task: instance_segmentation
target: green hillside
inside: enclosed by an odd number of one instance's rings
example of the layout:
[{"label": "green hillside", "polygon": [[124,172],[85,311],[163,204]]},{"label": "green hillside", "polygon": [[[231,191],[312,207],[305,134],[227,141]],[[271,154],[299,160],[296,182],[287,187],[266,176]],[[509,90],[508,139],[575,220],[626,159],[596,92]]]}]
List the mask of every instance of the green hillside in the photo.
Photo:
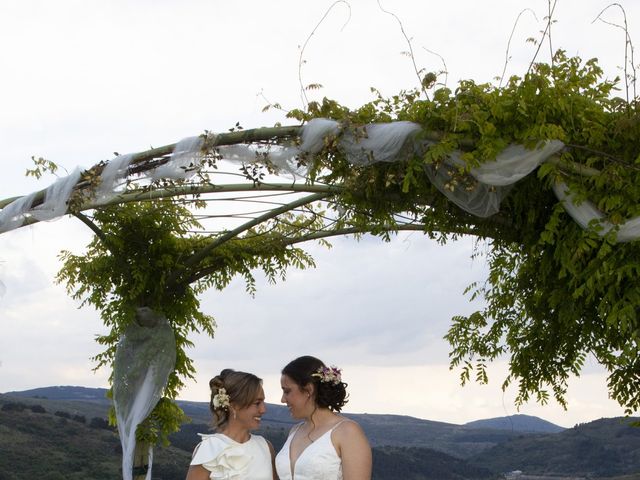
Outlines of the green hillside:
[{"label": "green hillside", "polygon": [[472,463],[497,471],[506,471],[521,470],[531,474],[546,475],[579,475],[591,478],[609,476],[640,474],[640,427],[630,425],[639,418],[610,418],[579,425],[560,433],[528,436],[521,436],[506,443],[493,447],[470,459]]},{"label": "green hillside", "polygon": [[[116,432],[108,426],[105,419],[98,417],[88,418],[80,414],[61,410],[49,411],[47,399],[40,399],[40,403],[25,403],[9,400],[3,395],[0,399],[0,480],[103,480],[120,478],[121,448]],[[373,450],[374,464],[374,480],[396,480],[401,472],[406,479],[419,480],[445,480],[449,479],[492,480],[498,477],[486,470],[439,452],[422,448],[378,447]],[[203,424],[184,425],[182,430],[172,437],[172,446],[167,448],[156,448],[154,452],[153,480],[184,480],[193,448],[199,440],[197,432],[207,431],[207,425]],[[267,427],[261,432],[278,448],[284,443],[288,429]],[[53,404],[60,406],[60,400],[54,400]]]},{"label": "green hillside", "polygon": [[564,428],[534,416],[519,414],[506,417],[501,417],[488,419],[478,420],[466,423],[464,427],[479,428],[485,428],[505,430],[513,432],[548,433],[557,433],[565,430]]},{"label": "green hillside", "polygon": [[[597,480],[640,480],[640,428],[630,426],[632,419],[603,419],[551,434],[532,433],[512,428],[486,428],[488,424],[499,426],[518,424],[504,419],[477,422],[477,427],[424,420],[406,416],[357,414],[352,416],[362,425],[373,446],[374,480],[489,480],[499,478],[501,473],[519,470],[525,473],[517,480]],[[105,419],[109,404],[102,389],[84,389],[80,387],[55,387],[15,395],[0,394],[0,480],[34,479],[111,479],[120,477],[120,443],[114,430],[108,427]],[[153,479],[158,480],[184,479],[192,451],[199,439],[197,433],[209,433],[210,416],[206,402],[180,402],[193,421],[171,436],[172,447],[155,449],[154,456]],[[269,439],[277,450],[282,446],[292,422],[288,412],[282,406],[270,405],[260,433]],[[522,429],[554,428],[541,419],[532,416],[519,424]]]},{"label": "green hillside", "polygon": [[[501,427],[491,428],[483,425],[475,426],[459,425],[415,418],[410,416],[381,414],[345,414],[358,422],[363,428],[372,446],[377,447],[386,446],[428,448],[440,451],[457,458],[466,459],[478,454],[496,445],[517,437],[519,434],[549,428],[564,429],[536,417],[529,417],[526,425],[518,421],[510,423],[511,428],[507,429]],[[106,389],[101,389],[78,387],[45,387],[21,392],[12,392],[5,394],[3,398],[15,398],[25,402],[49,402],[57,408],[66,405],[87,416],[106,416],[110,404],[106,398]],[[287,431],[294,423],[287,408],[281,405],[267,404],[267,412],[263,418],[263,426],[271,428],[275,431],[283,428]],[[180,401],[179,404],[194,423],[207,424],[211,419],[208,403],[202,402],[192,402]],[[503,421],[508,422],[511,417],[505,417]],[[524,426],[524,430],[520,431],[520,426]],[[500,421],[494,418],[491,422]]]}]

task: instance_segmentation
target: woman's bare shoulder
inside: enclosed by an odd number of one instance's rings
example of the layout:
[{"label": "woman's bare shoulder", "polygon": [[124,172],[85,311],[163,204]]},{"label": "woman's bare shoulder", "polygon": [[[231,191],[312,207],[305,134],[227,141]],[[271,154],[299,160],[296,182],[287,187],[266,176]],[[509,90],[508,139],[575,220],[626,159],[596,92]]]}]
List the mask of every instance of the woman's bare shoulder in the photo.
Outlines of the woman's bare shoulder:
[{"label": "woman's bare shoulder", "polygon": [[351,437],[356,436],[364,436],[364,432],[362,428],[359,423],[354,420],[345,417],[335,428],[334,431],[336,437],[343,438]]}]

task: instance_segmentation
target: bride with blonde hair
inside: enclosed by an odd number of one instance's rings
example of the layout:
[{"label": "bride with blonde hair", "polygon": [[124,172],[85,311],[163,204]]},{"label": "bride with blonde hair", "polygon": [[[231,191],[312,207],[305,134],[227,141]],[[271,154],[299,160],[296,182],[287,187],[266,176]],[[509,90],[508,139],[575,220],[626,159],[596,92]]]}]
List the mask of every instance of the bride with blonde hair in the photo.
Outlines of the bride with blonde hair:
[{"label": "bride with blonde hair", "polygon": [[186,480],[203,480],[214,479],[237,480],[272,480],[277,479],[274,462],[274,450],[271,444],[261,436],[252,434],[251,431],[260,427],[261,420],[266,411],[264,392],[261,379],[250,373],[225,369],[210,381],[211,397],[209,406],[214,418],[215,434],[201,435],[202,440],[195,448],[187,475]]}]

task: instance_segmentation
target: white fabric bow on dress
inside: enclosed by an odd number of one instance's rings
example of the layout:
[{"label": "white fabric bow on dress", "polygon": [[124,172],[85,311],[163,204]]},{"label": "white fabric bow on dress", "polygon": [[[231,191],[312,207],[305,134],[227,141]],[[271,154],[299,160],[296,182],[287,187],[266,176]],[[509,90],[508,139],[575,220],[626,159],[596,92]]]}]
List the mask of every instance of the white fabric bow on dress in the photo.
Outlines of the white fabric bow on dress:
[{"label": "white fabric bow on dress", "polygon": [[210,478],[213,480],[242,480],[246,478],[246,472],[251,459],[246,453],[241,445],[226,442],[216,435],[208,435],[200,434],[203,440],[194,454],[191,464],[201,464],[206,470],[210,471]]}]

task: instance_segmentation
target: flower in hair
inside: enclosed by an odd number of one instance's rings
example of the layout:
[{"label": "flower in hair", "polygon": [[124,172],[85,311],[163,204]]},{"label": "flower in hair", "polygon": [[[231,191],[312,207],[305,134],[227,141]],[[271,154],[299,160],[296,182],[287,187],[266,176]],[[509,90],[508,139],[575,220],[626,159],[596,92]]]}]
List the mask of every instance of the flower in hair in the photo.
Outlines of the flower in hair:
[{"label": "flower in hair", "polygon": [[225,410],[230,406],[230,397],[226,392],[226,388],[219,388],[217,394],[213,396],[212,402],[215,409],[221,408]]},{"label": "flower in hair", "polygon": [[325,366],[321,367],[314,373],[310,376],[319,378],[321,383],[330,383],[334,385],[338,385],[341,381],[341,370],[337,367],[332,365],[330,368]]}]

